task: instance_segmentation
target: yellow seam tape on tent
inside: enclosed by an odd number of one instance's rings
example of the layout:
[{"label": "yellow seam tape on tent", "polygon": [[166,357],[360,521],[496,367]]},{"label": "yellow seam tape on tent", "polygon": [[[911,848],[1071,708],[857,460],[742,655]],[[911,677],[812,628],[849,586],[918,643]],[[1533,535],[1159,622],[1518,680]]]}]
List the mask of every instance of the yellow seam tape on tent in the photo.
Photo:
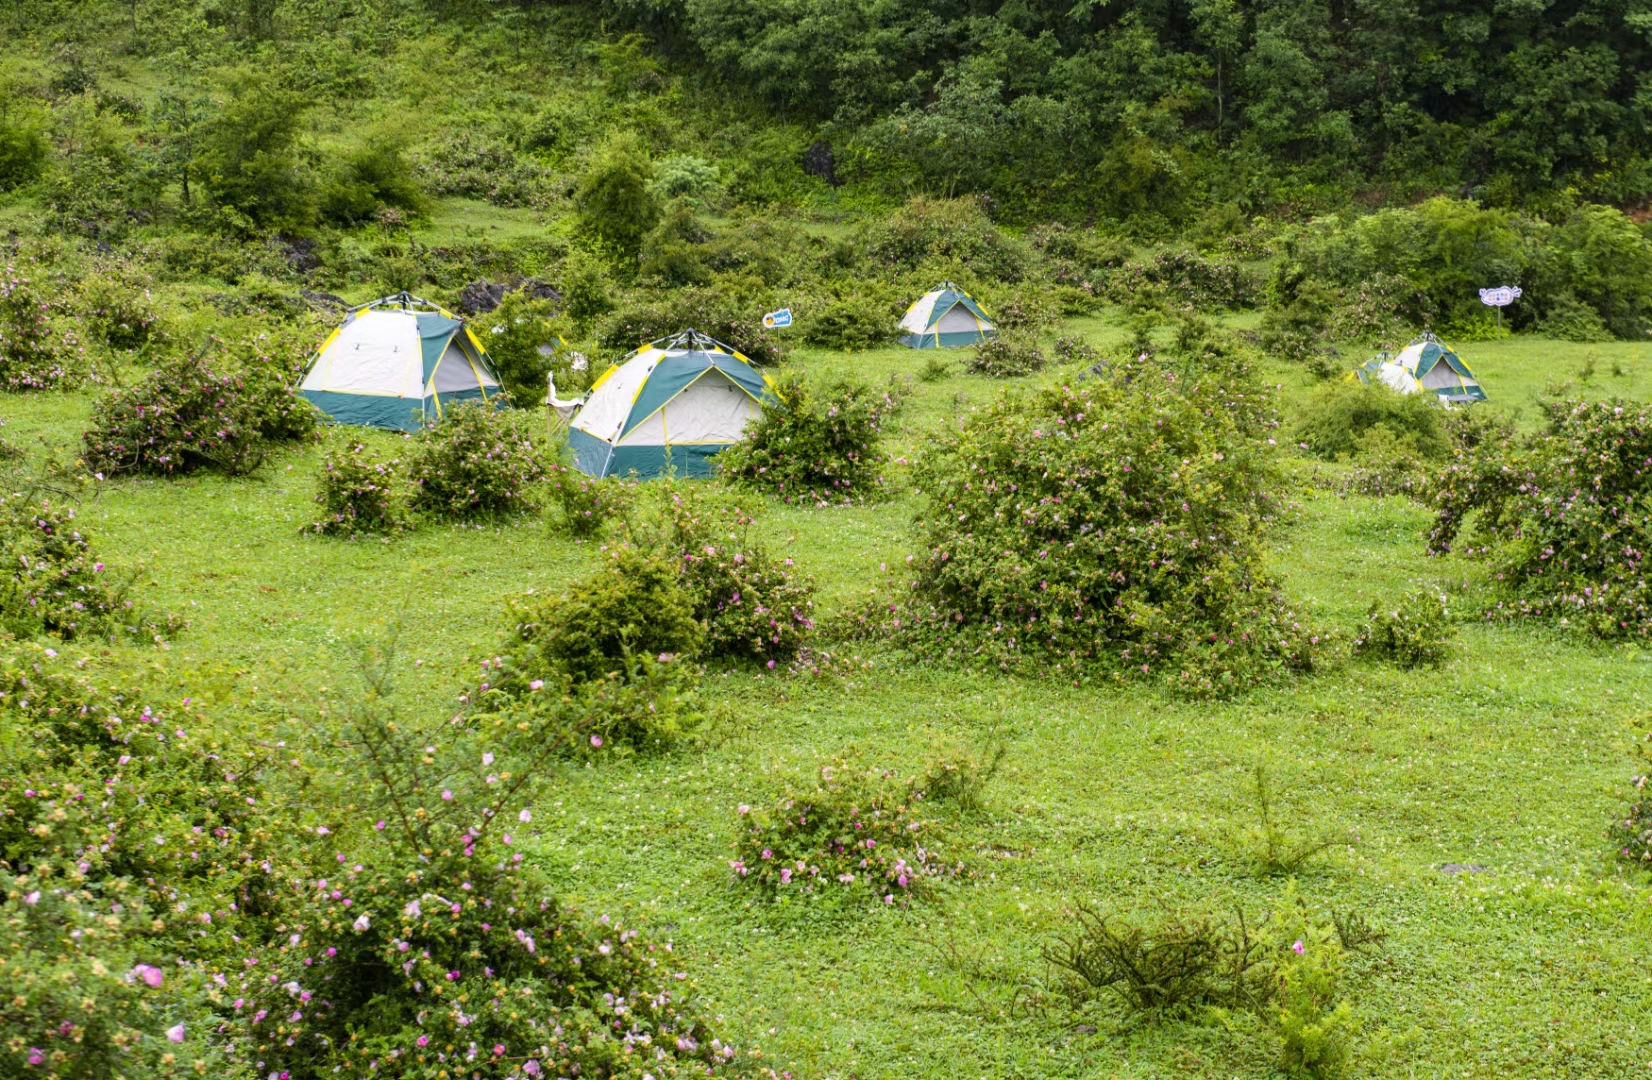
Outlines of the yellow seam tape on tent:
[{"label": "yellow seam tape on tent", "polygon": [[598,389],[616,372],[620,369],[619,365],[612,365],[603,372],[591,386],[588,393],[593,392]]},{"label": "yellow seam tape on tent", "polygon": [[327,369],[322,378],[323,390],[330,381],[333,360],[327,355],[330,347],[342,333],[343,324],[333,330],[317,351],[315,359],[306,372],[306,376],[315,369],[316,365],[325,359],[328,365]]}]

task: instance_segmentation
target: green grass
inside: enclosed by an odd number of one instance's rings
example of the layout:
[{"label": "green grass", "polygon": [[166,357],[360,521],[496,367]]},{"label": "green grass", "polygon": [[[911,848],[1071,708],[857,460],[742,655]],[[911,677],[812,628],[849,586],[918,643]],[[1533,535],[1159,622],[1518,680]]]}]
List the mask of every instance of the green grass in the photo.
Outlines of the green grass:
[{"label": "green grass", "polygon": [[[1225,704],[1190,704],[1145,688],[1126,691],[917,667],[876,649],[861,649],[853,675],[810,678],[717,673],[709,682],[731,723],[705,750],[631,764],[568,771],[536,816],[530,851],[570,900],[594,911],[629,912],[676,941],[734,1038],[798,1077],[1267,1077],[1273,1052],[1253,1021],[1116,1029],[1115,1019],[1017,995],[1044,975],[1039,948],[1067,926],[1076,903],[1145,913],[1182,903],[1257,913],[1280,900],[1287,883],[1253,876],[1239,834],[1256,820],[1246,792],[1253,767],[1268,766],[1290,828],[1358,837],[1308,865],[1295,886],[1316,909],[1359,909],[1389,933],[1383,953],[1357,968],[1348,992],[1364,1025],[1353,1075],[1371,1077],[1631,1077],[1652,1068],[1652,887],[1613,868],[1602,832],[1625,787],[1624,723],[1652,699],[1652,663],[1541,628],[1485,624],[1464,611],[1457,653],[1442,670],[1406,673],[1364,664]],[[429,526],[385,544],[302,537],[322,447],[287,454],[252,478],[110,483],[79,515],[112,568],[140,566],[146,603],[192,619],[169,650],[117,650],[161,680],[271,732],[325,734],[321,701],[353,691],[348,641],[398,623],[405,704],[436,713],[500,638],[507,598],[569,582],[597,553],[534,522],[479,529]],[[766,803],[784,782],[852,746],[892,768],[915,769],[934,737],[1008,744],[1007,767],[957,836],[974,874],[914,907],[822,912],[765,906],[731,883],[726,867],[738,803]],[[1420,536],[1428,515],[1407,502],[1306,494],[1270,552],[1292,598],[1315,620],[1348,631],[1374,599],[1477,579],[1476,565],[1424,558]],[[849,605],[908,552],[909,495],[879,507],[821,510],[767,507],[757,530],[818,578],[825,610]],[[1547,382],[1599,354],[1592,394],[1632,390],[1652,347],[1511,340],[1463,347],[1499,407],[1529,411]],[[923,384],[893,439],[896,454],[911,455],[926,430],[1002,389],[988,379],[958,375]],[[74,446],[93,399],[86,394],[6,399],[9,438]],[[921,368],[925,354],[889,348],[855,355],[800,350],[800,365],[879,380]],[[1098,344],[1115,345],[1123,331],[1101,318],[1074,325]],[[1292,403],[1312,387],[1304,376],[1280,370]],[[1483,865],[1483,874],[1445,875],[1446,863]],[[398,436],[371,434],[390,452]]]}]

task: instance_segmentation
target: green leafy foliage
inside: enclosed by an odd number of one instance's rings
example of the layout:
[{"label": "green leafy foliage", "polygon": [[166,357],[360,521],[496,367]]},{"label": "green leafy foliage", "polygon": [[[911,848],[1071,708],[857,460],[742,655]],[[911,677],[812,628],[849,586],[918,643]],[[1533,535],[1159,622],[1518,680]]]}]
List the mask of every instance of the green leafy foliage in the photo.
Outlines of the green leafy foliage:
[{"label": "green leafy foliage", "polygon": [[682,582],[679,567],[672,562],[631,546],[618,546],[605,554],[602,565],[563,594],[525,600],[516,611],[512,648],[512,670],[567,674],[579,680],[603,679],[610,672],[626,673],[641,657],[695,656],[703,646],[706,631],[695,615],[695,599]]},{"label": "green leafy foliage", "polygon": [[602,323],[598,333],[599,344],[611,355],[622,356],[653,341],[688,329],[696,329],[732,347],[760,367],[775,365],[786,359],[788,349],[784,341],[761,325],[762,300],[733,280],[702,288],[688,288],[638,299],[612,312]]},{"label": "green leafy foliage", "polygon": [[917,483],[925,499],[917,522],[923,550],[913,565],[912,592],[867,609],[858,625],[862,632],[892,633],[922,656],[1006,665],[1029,661],[1063,670],[1103,669],[1122,680],[1160,673],[1191,694],[1222,694],[1312,668],[1321,643],[1284,605],[1260,563],[1262,531],[1279,511],[1266,437],[1274,425],[1270,399],[1240,358],[1212,355],[1195,371],[1166,369],[1150,358],[1110,368],[1107,377],[1025,395],[1004,395],[933,438],[919,464]]},{"label": "green leafy foliage", "polygon": [[1397,604],[1374,603],[1352,644],[1354,654],[1387,661],[1403,669],[1441,665],[1450,654],[1453,635],[1449,612],[1443,596],[1437,590],[1423,589],[1406,596]]},{"label": "green leafy foliage", "polygon": [[559,526],[569,535],[583,538],[598,535],[607,524],[624,520],[634,498],[635,482],[621,477],[594,478],[585,474],[570,463],[565,461],[548,464],[546,488],[550,499],[560,510]]},{"label": "green leafy foliage", "polygon": [[1647,791],[1652,784],[1652,729],[1643,718],[1637,720],[1632,747],[1637,774],[1631,778],[1629,800],[1607,832],[1619,859],[1630,865],[1642,868],[1652,867],[1652,792]]},{"label": "green leafy foliage", "polygon": [[15,265],[8,265],[0,278],[0,387],[11,392],[69,388],[85,377],[83,350],[76,335],[54,323],[51,317],[53,304],[42,292],[39,283],[28,275],[37,271],[27,265],[21,272]]},{"label": "green leafy foliage", "polygon": [[179,624],[164,619],[159,627],[135,605],[127,576],[109,572],[96,555],[90,539],[77,519],[71,492],[33,485],[0,500],[0,557],[9,569],[0,579],[0,620],[9,633],[23,638],[46,634],[66,640],[127,635],[154,640],[178,630]]},{"label": "green leafy foliage", "polygon": [[1647,494],[1652,458],[1652,414],[1639,402],[1616,399],[1598,402],[1557,402],[1547,405],[1547,430],[1521,440],[1504,430],[1463,448],[1439,476],[1435,498],[1438,517],[1428,539],[1431,552],[1449,551],[1472,514],[1473,527],[1466,553],[1488,559],[1506,599],[1494,610],[1505,617],[1555,619],[1607,640],[1640,639],[1652,632],[1652,601],[1641,568],[1647,528],[1639,509]]},{"label": "green leafy foliage", "polygon": [[532,510],[531,488],[547,476],[541,453],[528,431],[528,424],[519,413],[497,409],[493,403],[464,402],[445,410],[440,422],[417,433],[410,456],[407,475],[414,488],[411,506],[439,517],[457,520],[480,520],[524,513]]},{"label": "green leafy foliage", "polygon": [[857,292],[834,298],[827,302],[818,313],[807,319],[804,326],[804,338],[810,345],[843,351],[864,350],[891,343],[897,335],[898,314],[884,298]]},{"label": "green leafy foliage", "polygon": [[786,375],[775,386],[781,405],[767,409],[747,427],[744,440],[719,454],[719,471],[734,482],[788,502],[796,500],[822,504],[875,498],[882,482],[880,441],[885,423],[898,411],[904,394],[898,383],[881,392],[861,382],[842,379],[820,382],[801,375]]},{"label": "green leafy foliage", "polygon": [[650,187],[651,169],[644,147],[629,133],[614,136],[600,149],[579,179],[574,198],[581,229],[594,240],[608,247],[623,258],[635,258],[645,237],[659,218],[660,208]]},{"label": "green leafy foliage", "polygon": [[1433,461],[1446,457],[1451,450],[1440,408],[1429,394],[1402,395],[1385,386],[1340,379],[1321,387],[1302,409],[1292,435],[1314,455],[1327,459],[1390,459],[1400,456]]},{"label": "green leafy foliage", "polygon": [[341,451],[329,452],[324,459],[315,498],[323,515],[306,529],[319,534],[352,537],[369,534],[391,534],[405,526],[404,496],[399,487],[400,459],[385,460],[358,442],[352,442]]},{"label": "green leafy foliage", "polygon": [[559,393],[581,393],[592,379],[588,362],[574,368],[575,359],[563,336],[565,328],[552,300],[534,298],[521,288],[508,293],[498,307],[477,319],[475,330],[484,343],[495,368],[514,405],[530,409],[540,405],[547,391],[547,373],[555,377]]},{"label": "green leafy foliage", "polygon": [[903,781],[890,770],[871,768],[853,758],[839,758],[821,769],[813,782],[792,787],[769,808],[753,810],[742,803],[730,869],[735,880],[776,900],[835,898],[861,902],[906,903],[940,880],[962,874],[963,865],[945,855],[946,829],[923,814],[925,793],[916,781]]},{"label": "green leafy foliage", "polygon": [[1042,370],[1047,362],[1045,355],[1032,338],[1014,334],[1005,334],[974,345],[964,359],[965,371],[997,378],[1021,377]]}]

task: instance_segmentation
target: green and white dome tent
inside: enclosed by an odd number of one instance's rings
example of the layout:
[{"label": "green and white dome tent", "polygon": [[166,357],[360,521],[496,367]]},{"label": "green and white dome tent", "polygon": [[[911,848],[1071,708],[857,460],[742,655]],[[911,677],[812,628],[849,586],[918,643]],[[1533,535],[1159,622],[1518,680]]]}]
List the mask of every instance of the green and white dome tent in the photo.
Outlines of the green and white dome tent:
[{"label": "green and white dome tent", "polygon": [[997,336],[997,327],[974,298],[949,281],[940,284],[913,303],[900,321],[901,343],[917,349],[967,346],[981,343]]},{"label": "green and white dome tent", "polygon": [[644,478],[660,475],[669,467],[681,476],[705,476],[713,472],[713,456],[742,439],[746,425],[765,408],[780,404],[771,380],[735,349],[693,329],[647,344],[601,374],[569,424],[568,441],[578,469],[594,477],[635,473]]},{"label": "green and white dome tent", "polygon": [[300,385],[300,394],[339,424],[409,430],[438,421],[446,408],[465,401],[490,401],[501,393],[499,378],[483,346],[462,319],[438,305],[404,292],[355,308],[321,346]]},{"label": "green and white dome tent", "polygon": [[1411,342],[1395,356],[1382,353],[1368,361],[1356,372],[1363,383],[1378,382],[1402,393],[1433,393],[1444,403],[1461,404],[1487,400],[1487,396],[1472,372],[1462,359],[1430,333],[1425,333]]}]

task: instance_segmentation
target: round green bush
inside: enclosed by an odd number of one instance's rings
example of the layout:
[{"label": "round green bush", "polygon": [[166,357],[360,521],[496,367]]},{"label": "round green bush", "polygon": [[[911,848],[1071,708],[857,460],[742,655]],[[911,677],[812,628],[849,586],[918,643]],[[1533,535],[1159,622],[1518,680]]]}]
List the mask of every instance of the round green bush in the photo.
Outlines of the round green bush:
[{"label": "round green bush", "polygon": [[497,409],[493,403],[466,402],[446,410],[440,422],[417,433],[407,474],[414,487],[412,506],[436,516],[456,520],[477,520],[523,513],[532,509],[531,488],[546,477],[545,467],[522,413]]},{"label": "round green bush", "polygon": [[915,477],[924,500],[917,522],[923,550],[914,559],[911,592],[869,609],[854,624],[860,631],[891,633],[920,655],[965,662],[1011,665],[1028,661],[1060,671],[1102,670],[1121,680],[1162,674],[1191,694],[1218,694],[1313,668],[1319,640],[1286,607],[1262,564],[1262,533],[1280,512],[1268,436],[1274,421],[1269,396],[1242,363],[1212,356],[1203,371],[1179,373],[1142,360],[1116,366],[1105,377],[1028,394],[1007,394],[933,437]]},{"label": "round green bush", "polygon": [[384,460],[361,444],[352,442],[345,450],[328,453],[324,459],[315,500],[322,507],[322,517],[306,529],[320,534],[349,536],[394,533],[405,525],[399,484],[400,459]]},{"label": "round green bush", "polygon": [[801,374],[788,374],[779,381],[776,390],[782,405],[767,409],[747,427],[743,440],[718,455],[719,472],[735,483],[788,502],[843,503],[875,497],[882,482],[880,441],[884,424],[900,408],[905,394],[898,383],[881,392],[864,383],[845,379],[818,381]]}]

